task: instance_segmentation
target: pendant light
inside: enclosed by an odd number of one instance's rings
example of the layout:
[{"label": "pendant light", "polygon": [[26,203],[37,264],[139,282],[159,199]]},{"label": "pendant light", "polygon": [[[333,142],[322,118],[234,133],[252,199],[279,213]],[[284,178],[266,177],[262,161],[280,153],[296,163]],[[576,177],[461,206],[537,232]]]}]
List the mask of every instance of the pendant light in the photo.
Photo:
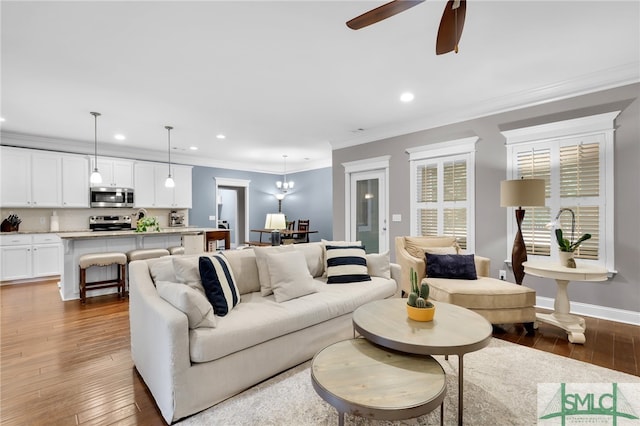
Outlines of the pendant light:
[{"label": "pendant light", "polygon": [[170,126],[165,126],[165,130],[166,128],[168,132],[168,176],[165,182],[165,187],[169,188],[173,188],[175,187],[175,183],[172,177],[171,172],[171,163],[170,152],[171,148],[170,141],[170,131],[174,128]]},{"label": "pendant light", "polygon": [[90,184],[97,184],[102,183],[102,178],[100,172],[99,174],[97,159],[97,117],[101,115],[100,113],[96,112],[90,112],[90,114],[94,116],[94,128],[95,132],[94,137],[94,145],[95,149],[94,154],[95,155],[94,160],[94,168],[91,174],[90,179]]},{"label": "pendant light", "polygon": [[286,172],[286,161],[287,155],[283,155],[284,161],[284,168],[283,181],[277,181],[276,183],[276,187],[282,191],[282,193],[286,193],[288,190],[293,188],[294,186],[294,182],[292,181],[287,181]]}]

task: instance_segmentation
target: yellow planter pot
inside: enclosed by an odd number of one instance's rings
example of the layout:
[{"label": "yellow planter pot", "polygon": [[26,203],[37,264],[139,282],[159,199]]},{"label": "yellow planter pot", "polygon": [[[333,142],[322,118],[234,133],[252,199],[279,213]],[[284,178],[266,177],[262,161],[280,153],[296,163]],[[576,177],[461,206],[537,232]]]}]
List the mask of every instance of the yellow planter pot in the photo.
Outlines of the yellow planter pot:
[{"label": "yellow planter pot", "polygon": [[435,306],[431,307],[423,308],[419,308],[413,307],[409,305],[406,305],[408,317],[415,321],[419,321],[423,322],[432,321],[434,317],[435,311]]}]

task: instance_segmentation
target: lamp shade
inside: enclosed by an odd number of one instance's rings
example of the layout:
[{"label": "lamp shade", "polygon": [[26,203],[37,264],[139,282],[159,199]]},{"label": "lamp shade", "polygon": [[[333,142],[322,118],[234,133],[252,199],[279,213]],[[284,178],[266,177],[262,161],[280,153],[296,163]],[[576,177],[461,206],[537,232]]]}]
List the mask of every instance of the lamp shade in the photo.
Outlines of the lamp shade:
[{"label": "lamp shade", "polygon": [[545,205],[545,179],[517,179],[515,180],[506,180],[501,182],[500,191],[501,189],[501,207],[543,206]]},{"label": "lamp shade", "polygon": [[286,219],[284,213],[277,213],[273,214],[267,214],[266,219],[265,225],[265,229],[276,229],[278,230],[286,228]]}]

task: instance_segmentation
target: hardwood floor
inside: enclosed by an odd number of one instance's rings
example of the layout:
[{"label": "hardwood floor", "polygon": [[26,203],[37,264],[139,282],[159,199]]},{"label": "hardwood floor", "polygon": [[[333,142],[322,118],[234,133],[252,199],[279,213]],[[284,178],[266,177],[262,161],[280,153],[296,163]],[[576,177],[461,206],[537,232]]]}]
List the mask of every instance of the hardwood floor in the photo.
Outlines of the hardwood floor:
[{"label": "hardwood floor", "polygon": [[[3,426],[24,425],[165,425],[150,394],[133,366],[129,350],[128,301],[119,301],[116,296],[90,297],[84,307],[77,301],[61,302],[55,282],[0,286],[1,318],[0,375],[0,422]],[[640,376],[640,327],[587,317],[586,345],[569,344],[564,331],[541,323],[534,337],[526,337],[522,325],[511,326],[495,337],[541,350]]]}]

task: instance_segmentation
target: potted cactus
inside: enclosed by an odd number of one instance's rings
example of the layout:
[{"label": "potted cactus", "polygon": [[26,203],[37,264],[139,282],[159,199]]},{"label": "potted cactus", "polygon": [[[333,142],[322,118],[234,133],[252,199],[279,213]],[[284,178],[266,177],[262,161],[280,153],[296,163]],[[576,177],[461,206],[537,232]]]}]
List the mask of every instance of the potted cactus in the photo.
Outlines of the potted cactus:
[{"label": "potted cactus", "polygon": [[432,303],[428,301],[429,291],[429,285],[425,282],[418,286],[418,280],[417,273],[412,267],[410,271],[411,290],[407,302],[407,312],[410,319],[417,321],[432,321],[435,313],[435,307]]}]

